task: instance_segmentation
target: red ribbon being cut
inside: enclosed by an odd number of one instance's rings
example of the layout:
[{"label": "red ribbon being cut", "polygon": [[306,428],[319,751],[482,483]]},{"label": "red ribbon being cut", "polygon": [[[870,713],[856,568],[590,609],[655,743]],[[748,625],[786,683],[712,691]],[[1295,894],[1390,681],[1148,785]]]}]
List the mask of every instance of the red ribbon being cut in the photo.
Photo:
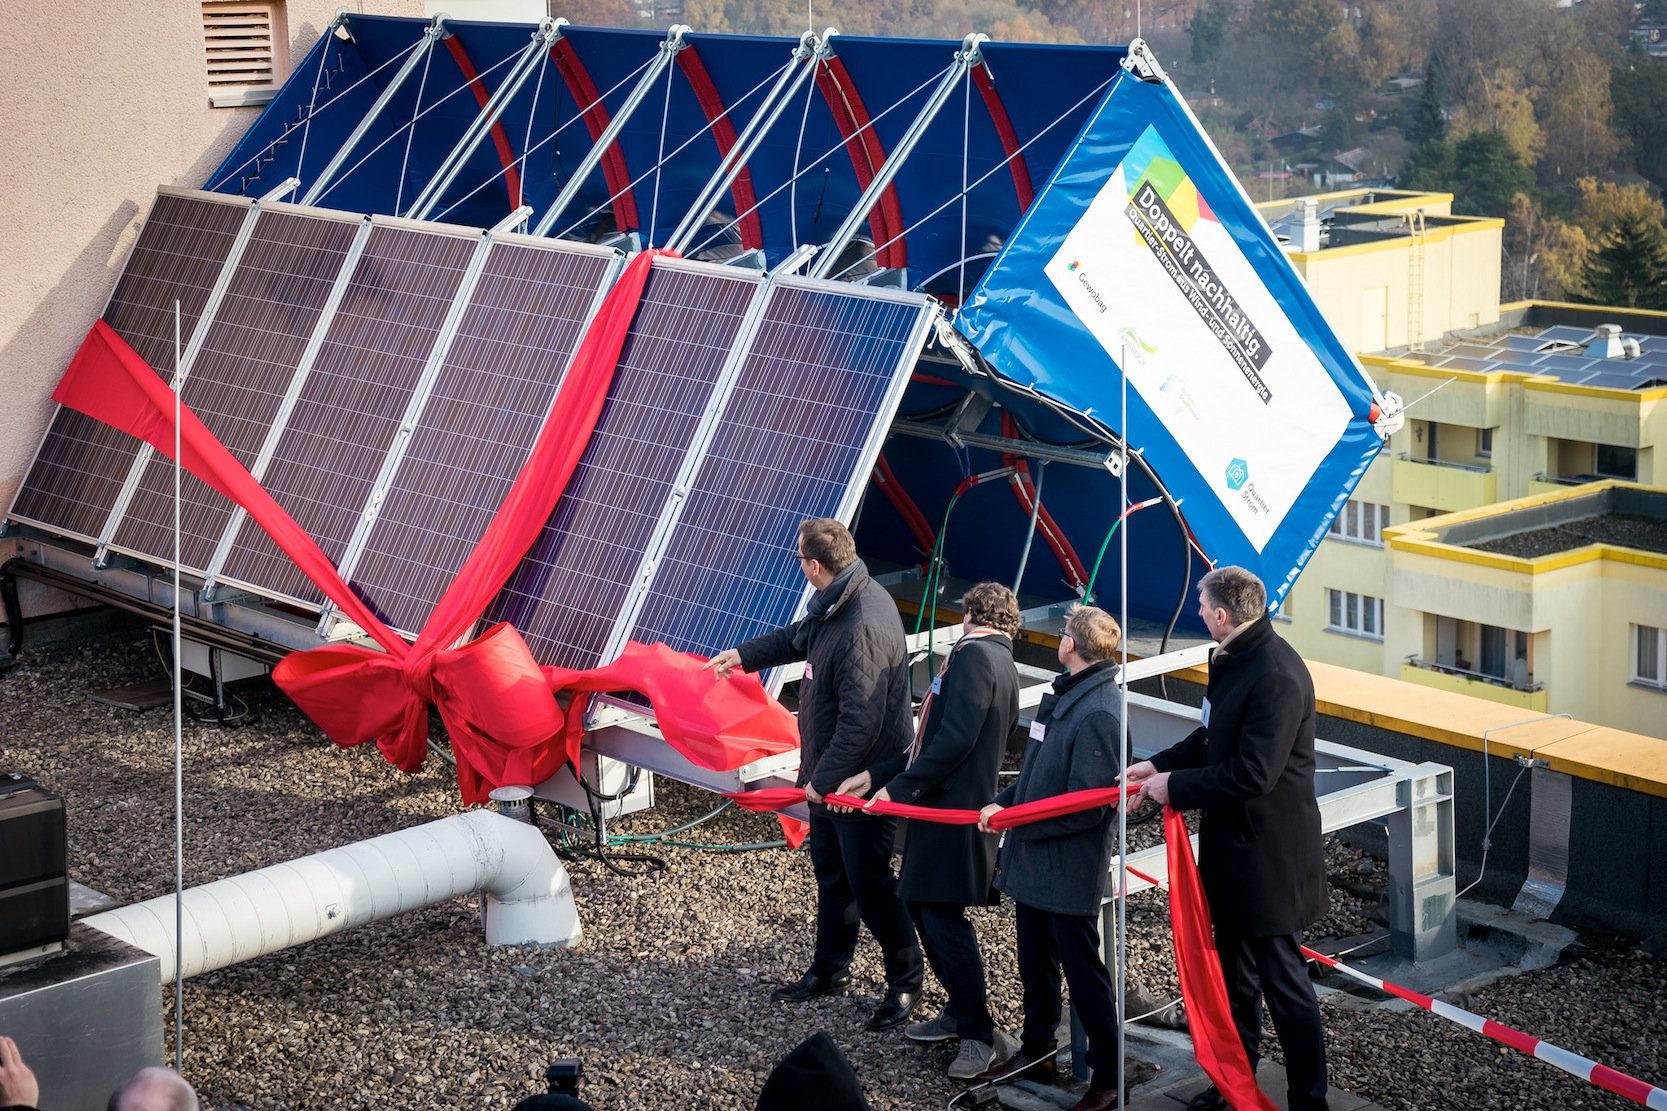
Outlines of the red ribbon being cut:
[{"label": "red ribbon being cut", "polygon": [[[1182,813],[1167,807],[1164,818],[1170,885],[1170,914],[1179,981],[1198,1062],[1232,1108],[1276,1111],[1276,1106],[1260,1091],[1233,1022],[1213,937],[1210,915]],[[1121,786],[1072,792],[1005,808],[991,817],[990,828],[1004,830],[1120,802],[1125,793]],[[976,824],[979,811],[934,808],[834,794],[826,797],[826,802],[872,813],[954,825]],[[741,807],[761,811],[777,810],[804,801],[803,788],[775,788],[727,795]]]},{"label": "red ribbon being cut", "polygon": [[[577,769],[584,699],[575,699],[564,714],[555,696],[557,691],[635,690],[649,695],[667,741],[698,766],[721,770],[798,746],[792,717],[749,675],[716,683],[697,657],[631,644],[614,663],[590,672],[540,668],[515,628],[502,623],[458,647],[535,540],[566,487],[599,416],[656,252],[643,252],[634,258],[607,296],[578,350],[536,444],[485,534],[440,600],[414,644],[408,645],[357,597],[322,550],[187,407],[179,406],[180,465],[243,508],[329,599],[384,650],[333,644],[289,655],[274,668],[274,680],[336,742],[348,747],[374,740],[387,759],[407,772],[419,769],[427,753],[428,705],[438,707],[456,754],[460,793],[466,802],[481,802],[495,785],[540,783],[568,764]],[[94,325],[53,395],[62,404],[142,439],[170,459],[174,453],[176,396],[160,376],[102,319]]]}]

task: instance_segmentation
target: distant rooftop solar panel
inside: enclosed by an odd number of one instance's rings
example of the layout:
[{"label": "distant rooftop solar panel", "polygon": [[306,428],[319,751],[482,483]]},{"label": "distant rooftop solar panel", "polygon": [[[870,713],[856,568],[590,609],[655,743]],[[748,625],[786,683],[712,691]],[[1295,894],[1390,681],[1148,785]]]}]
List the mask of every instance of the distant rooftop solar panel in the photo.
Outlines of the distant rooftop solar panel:
[{"label": "distant rooftop solar panel", "polygon": [[1513,351],[1537,351],[1545,341],[1538,336],[1511,334],[1499,337],[1494,342],[1496,346]]},{"label": "distant rooftop solar panel", "polygon": [[617,265],[617,254],[600,248],[517,237],[493,243],[408,446],[349,577],[358,594],[391,626],[415,634],[485,531],[533,446],[584,327]]},{"label": "distant rooftop solar panel", "polygon": [[[188,345],[209,296],[218,279],[250,207],[248,200],[207,194],[158,193],[102,317],[166,381],[171,381],[175,360],[175,302],[180,303],[180,346]],[[51,531],[96,542],[126,481],[141,444],[136,439],[67,408],[59,408],[9,515],[47,528]]]},{"label": "distant rooftop solar panel", "polygon": [[1593,328],[1568,325],[1557,325],[1548,328],[1540,333],[1540,341],[1562,340],[1583,343],[1594,337]]},{"label": "distant rooftop solar panel", "polygon": [[1590,372],[1598,368],[1599,361],[1585,356],[1552,354],[1538,359],[1531,365],[1537,373],[1553,372],[1561,375]]},{"label": "distant rooftop solar panel", "polygon": [[[478,240],[478,235],[452,234],[406,226],[374,226],[264,474],[256,477],[333,561],[341,558],[395,437]],[[323,596],[252,520],[244,521],[217,577],[264,593],[308,604],[319,604]]]},{"label": "distant rooftop solar panel", "polygon": [[805,517],[850,517],[930,324],[929,306],[923,297],[786,278],[773,285],[762,321],[748,346],[734,386],[663,552],[654,557],[652,582],[630,628],[628,638],[708,654],[794,619],[806,595],[806,582],[794,556],[797,526]]},{"label": "distant rooftop solar panel", "polygon": [[577,468],[543,533],[486,615],[489,623],[508,619],[521,632],[539,663],[587,668],[600,662],[704,416],[761,282],[759,275],[703,264],[657,260],[651,272],[604,407]]},{"label": "distant rooftop solar panel", "polygon": [[[207,330],[182,389],[182,400],[245,467],[253,467],[361,221],[353,217],[328,219],[279,208],[261,212]],[[173,549],[173,464],[161,456],[152,456],[110,546],[143,557],[171,560]],[[231,503],[187,472],[181,476],[181,564],[189,569],[204,572],[233,512]]]},{"label": "distant rooftop solar panel", "polygon": [[1450,356],[1431,364],[1439,368],[1476,372],[1482,372],[1498,368],[1499,363],[1491,360],[1454,356]]},{"label": "distant rooftop solar panel", "polygon": [[1444,353],[1450,356],[1478,359],[1491,359],[1496,357],[1498,349],[1490,344],[1461,343],[1447,349]]}]

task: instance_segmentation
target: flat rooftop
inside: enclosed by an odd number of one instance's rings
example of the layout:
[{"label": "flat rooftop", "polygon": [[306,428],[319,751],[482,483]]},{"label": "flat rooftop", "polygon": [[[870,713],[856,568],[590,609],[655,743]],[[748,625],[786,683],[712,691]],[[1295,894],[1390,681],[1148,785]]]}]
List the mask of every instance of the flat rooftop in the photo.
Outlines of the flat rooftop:
[{"label": "flat rooftop", "polygon": [[1667,556],[1667,491],[1637,486],[1607,484],[1586,494],[1523,505],[1502,504],[1496,513],[1469,515],[1453,524],[1433,528],[1440,542],[1518,558],[1535,558],[1600,543]]}]

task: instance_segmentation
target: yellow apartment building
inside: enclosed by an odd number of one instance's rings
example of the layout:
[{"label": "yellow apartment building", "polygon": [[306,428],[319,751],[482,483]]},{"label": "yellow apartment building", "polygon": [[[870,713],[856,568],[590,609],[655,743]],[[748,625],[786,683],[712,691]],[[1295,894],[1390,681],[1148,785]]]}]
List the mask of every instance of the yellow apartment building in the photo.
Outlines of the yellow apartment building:
[{"label": "yellow apartment building", "polygon": [[[1398,542],[1424,528],[1442,529],[1472,510],[1510,512],[1536,494],[1558,505],[1583,484],[1616,480],[1645,486],[1667,484],[1656,468],[1655,446],[1667,438],[1667,314],[1548,303],[1497,304],[1500,222],[1450,216],[1450,196],[1377,191],[1298,199],[1263,208],[1336,330],[1361,356],[1369,375],[1409,404],[1405,422],[1364,477],[1279,612],[1283,632],[1306,658],[1479,695],[1532,710],[1569,711],[1591,722],[1667,737],[1667,706],[1647,679],[1599,682],[1591,654],[1564,658],[1549,647],[1555,628],[1568,620],[1563,643],[1573,652],[1578,630],[1625,639],[1629,622],[1608,617],[1597,627],[1587,606],[1562,606],[1571,576],[1601,577],[1606,599],[1646,589],[1648,564],[1618,557],[1575,562],[1585,570],[1563,573],[1568,556],[1550,557],[1559,573],[1504,570],[1458,544],[1437,563],[1423,545],[1411,565]],[[1647,611],[1643,595],[1634,603],[1610,601],[1605,615]]]}]

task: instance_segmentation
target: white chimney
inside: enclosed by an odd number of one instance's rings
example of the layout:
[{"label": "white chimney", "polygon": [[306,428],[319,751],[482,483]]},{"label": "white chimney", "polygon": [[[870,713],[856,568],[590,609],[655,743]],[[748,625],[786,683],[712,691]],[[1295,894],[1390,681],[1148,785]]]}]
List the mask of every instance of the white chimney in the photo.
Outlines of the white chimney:
[{"label": "white chimney", "polygon": [[1317,202],[1309,197],[1296,201],[1297,218],[1292,246],[1297,252],[1310,253],[1320,250],[1320,222],[1318,217]]},{"label": "white chimney", "polygon": [[1595,327],[1593,338],[1587,341],[1583,351],[1589,356],[1603,358],[1617,358],[1624,357],[1624,348],[1620,337],[1621,327],[1614,324],[1602,324]]}]

